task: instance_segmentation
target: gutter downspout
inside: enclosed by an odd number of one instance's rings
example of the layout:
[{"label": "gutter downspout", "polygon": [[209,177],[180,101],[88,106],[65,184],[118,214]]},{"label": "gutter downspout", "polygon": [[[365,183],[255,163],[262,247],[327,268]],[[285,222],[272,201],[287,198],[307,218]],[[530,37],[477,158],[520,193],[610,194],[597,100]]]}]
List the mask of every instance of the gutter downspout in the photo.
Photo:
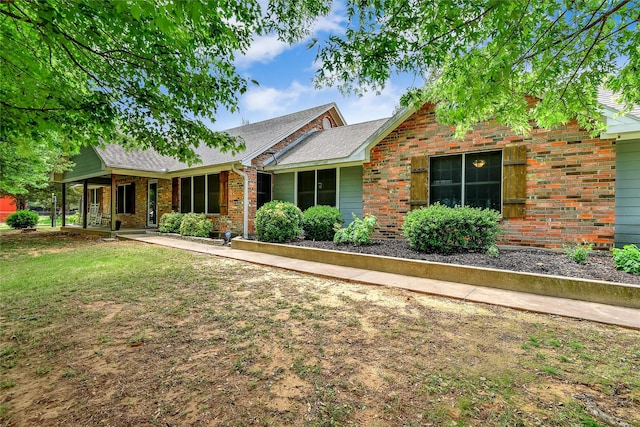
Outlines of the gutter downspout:
[{"label": "gutter downspout", "polygon": [[243,189],[243,238],[247,239],[248,237],[249,210],[248,209],[249,200],[248,189],[248,176],[245,172],[241,171],[236,168],[235,164],[232,164],[231,167],[232,171],[238,174],[243,177],[244,184]]}]

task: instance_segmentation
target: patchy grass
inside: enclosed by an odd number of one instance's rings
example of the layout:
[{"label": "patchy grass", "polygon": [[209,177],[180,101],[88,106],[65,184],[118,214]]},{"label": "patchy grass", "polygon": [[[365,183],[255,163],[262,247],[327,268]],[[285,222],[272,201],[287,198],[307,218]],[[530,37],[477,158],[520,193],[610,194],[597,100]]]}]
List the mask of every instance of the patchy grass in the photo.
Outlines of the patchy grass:
[{"label": "patchy grass", "polygon": [[527,426],[531,425],[604,426],[616,422],[640,427],[640,332],[586,322],[424,296],[398,290],[364,286],[297,274],[235,261],[131,242],[105,242],[91,238],[39,231],[31,234],[0,233],[0,378],[0,425],[199,425],[214,422],[218,425],[380,426],[467,425]]}]

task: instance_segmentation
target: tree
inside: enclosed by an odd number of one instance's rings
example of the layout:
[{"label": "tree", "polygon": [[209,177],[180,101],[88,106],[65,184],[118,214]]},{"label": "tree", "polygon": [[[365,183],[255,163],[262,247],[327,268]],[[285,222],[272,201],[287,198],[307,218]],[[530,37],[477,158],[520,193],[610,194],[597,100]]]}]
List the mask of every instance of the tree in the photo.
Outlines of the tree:
[{"label": "tree", "polygon": [[43,188],[48,185],[50,173],[64,171],[68,164],[61,155],[61,150],[42,143],[20,144],[15,140],[10,140],[0,143],[0,157],[2,164],[0,171],[0,196],[10,196],[22,200],[31,190]]},{"label": "tree", "polygon": [[235,56],[248,47],[254,33],[261,30],[261,10],[255,1],[233,0],[229,2],[177,0],[169,1],[135,0],[121,1],[63,0],[1,0],[0,5],[0,28],[3,45],[0,56],[3,77],[0,81],[1,141],[26,146],[41,145],[51,132],[56,132],[71,147],[112,142],[144,148],[152,147],[161,153],[191,162],[198,160],[190,148],[202,143],[228,150],[238,150],[243,144],[225,134],[211,131],[200,119],[207,118],[213,122],[218,108],[237,110],[238,96],[246,90],[248,81],[237,74],[233,63]]},{"label": "tree", "polygon": [[[437,114],[440,121],[457,126],[458,135],[465,133],[473,123],[492,119],[523,132],[534,126],[553,127],[575,119],[584,127],[596,133],[602,129],[597,101],[598,87],[608,88],[621,95],[619,101],[629,109],[640,101],[640,2],[631,0],[537,0],[533,1],[473,0],[347,0],[348,25],[344,35],[334,35],[324,42],[315,40],[310,45],[319,47],[317,57],[321,64],[315,77],[318,84],[337,84],[346,92],[357,92],[364,88],[380,90],[394,72],[412,73],[424,79],[426,86],[409,91],[403,100],[405,104],[437,103]],[[280,26],[279,31],[286,34],[289,29]],[[533,107],[527,98],[538,100]]]}]

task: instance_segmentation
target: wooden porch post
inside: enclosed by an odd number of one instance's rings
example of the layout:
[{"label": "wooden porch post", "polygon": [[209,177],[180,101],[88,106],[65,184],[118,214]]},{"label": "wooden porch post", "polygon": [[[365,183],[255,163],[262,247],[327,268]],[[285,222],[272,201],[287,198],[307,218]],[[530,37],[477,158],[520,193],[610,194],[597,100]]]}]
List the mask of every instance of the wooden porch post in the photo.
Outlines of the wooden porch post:
[{"label": "wooden porch post", "polygon": [[113,174],[111,174],[111,188],[110,209],[111,227],[111,231],[116,231],[116,199],[117,195],[116,176]]},{"label": "wooden porch post", "polygon": [[82,205],[83,213],[83,229],[87,229],[88,215],[88,180],[85,179],[83,182],[83,207]]},{"label": "wooden porch post", "polygon": [[62,183],[62,227],[66,227],[66,183]]}]

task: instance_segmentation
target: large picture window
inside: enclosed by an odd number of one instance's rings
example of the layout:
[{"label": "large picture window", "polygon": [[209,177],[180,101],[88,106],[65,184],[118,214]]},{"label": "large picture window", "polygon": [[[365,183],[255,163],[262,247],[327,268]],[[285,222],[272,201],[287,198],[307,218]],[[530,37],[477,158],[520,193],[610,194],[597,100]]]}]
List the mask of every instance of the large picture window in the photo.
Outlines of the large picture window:
[{"label": "large picture window", "polygon": [[499,211],[501,207],[501,185],[502,155],[501,151],[491,151],[487,152],[469,153],[448,156],[430,157],[429,196],[431,204],[438,202],[444,205],[452,207],[457,205],[484,208],[491,208]]},{"label": "large picture window", "polygon": [[180,211],[183,213],[201,213],[216,214],[221,213],[221,185],[220,174],[211,174],[207,175],[201,175],[189,177],[184,177],[180,179]]},{"label": "large picture window", "polygon": [[336,169],[325,169],[323,170],[298,172],[298,180],[297,203],[298,207],[303,211],[312,206],[319,205],[336,206],[337,184]]},{"label": "large picture window", "polygon": [[128,183],[130,184],[117,185],[116,206],[116,214],[135,214],[135,183]]}]

